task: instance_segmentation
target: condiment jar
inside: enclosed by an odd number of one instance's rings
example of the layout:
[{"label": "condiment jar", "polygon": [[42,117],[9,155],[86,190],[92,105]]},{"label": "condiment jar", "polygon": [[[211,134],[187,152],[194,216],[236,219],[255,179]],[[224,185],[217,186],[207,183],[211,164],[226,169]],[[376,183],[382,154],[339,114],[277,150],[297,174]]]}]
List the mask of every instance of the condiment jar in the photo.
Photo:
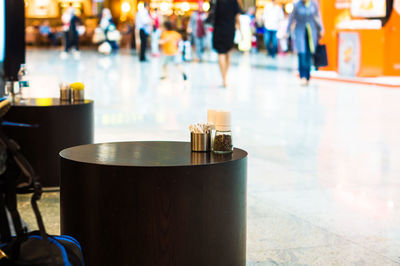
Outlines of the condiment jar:
[{"label": "condiment jar", "polygon": [[75,102],[84,101],[84,84],[80,82],[76,82],[71,84],[70,85],[70,86],[72,90],[72,100]]},{"label": "condiment jar", "polygon": [[67,102],[71,101],[71,89],[68,83],[63,82],[61,83],[60,84],[60,101],[64,101]]},{"label": "condiment jar", "polygon": [[230,112],[222,111],[218,111],[216,114],[216,123],[215,128],[216,126],[215,136],[213,146],[213,152],[216,153],[222,154],[226,153],[230,153],[233,151],[233,147],[231,127],[231,116]]}]

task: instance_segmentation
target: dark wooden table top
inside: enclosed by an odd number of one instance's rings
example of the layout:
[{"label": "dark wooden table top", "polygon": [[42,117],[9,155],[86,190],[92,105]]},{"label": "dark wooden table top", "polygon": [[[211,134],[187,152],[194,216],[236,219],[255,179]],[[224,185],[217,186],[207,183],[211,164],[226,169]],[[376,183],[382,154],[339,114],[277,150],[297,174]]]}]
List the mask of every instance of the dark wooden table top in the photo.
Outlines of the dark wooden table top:
[{"label": "dark wooden table top", "polygon": [[94,103],[92,102],[94,101],[85,99],[84,101],[72,102],[66,101],[62,101],[61,102],[59,98],[26,98],[28,99],[24,99],[14,102],[12,102],[12,106],[31,107],[42,107],[57,106],[76,105]]},{"label": "dark wooden table top", "polygon": [[189,142],[161,142],[155,141],[153,142],[123,142],[111,143],[93,144],[78,146],[66,149],[60,152],[60,156],[65,159],[84,163],[104,165],[115,166],[150,167],[168,167],[181,166],[206,165],[224,163],[244,159],[248,154],[243,150],[235,148],[232,154],[215,154],[212,152],[192,152],[191,147]]}]

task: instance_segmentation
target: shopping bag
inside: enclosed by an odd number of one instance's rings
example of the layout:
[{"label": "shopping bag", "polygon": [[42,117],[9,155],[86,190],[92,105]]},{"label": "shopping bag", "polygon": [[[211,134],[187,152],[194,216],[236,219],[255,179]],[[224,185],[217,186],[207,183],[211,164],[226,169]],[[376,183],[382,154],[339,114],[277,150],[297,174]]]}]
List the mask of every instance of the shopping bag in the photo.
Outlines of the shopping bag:
[{"label": "shopping bag", "polygon": [[92,40],[93,43],[100,43],[104,41],[105,41],[106,37],[103,29],[102,29],[98,27],[99,28],[96,28],[93,35]]},{"label": "shopping bag", "polygon": [[113,30],[108,31],[106,36],[108,40],[118,42],[121,40],[121,35],[119,31],[115,29]]},{"label": "shopping bag", "polygon": [[326,48],[326,45],[320,44],[318,44],[314,55],[314,64],[316,68],[328,66],[328,60]]},{"label": "shopping bag", "polygon": [[86,27],[83,25],[81,25],[77,27],[77,29],[79,36],[83,36],[84,35],[86,31]]}]

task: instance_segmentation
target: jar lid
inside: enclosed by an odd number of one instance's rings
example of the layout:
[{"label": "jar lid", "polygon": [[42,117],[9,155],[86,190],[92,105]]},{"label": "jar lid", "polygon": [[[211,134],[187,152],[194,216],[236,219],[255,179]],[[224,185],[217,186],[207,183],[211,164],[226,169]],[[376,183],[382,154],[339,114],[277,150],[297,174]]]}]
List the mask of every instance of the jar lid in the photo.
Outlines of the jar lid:
[{"label": "jar lid", "polygon": [[72,90],[83,90],[85,87],[83,83],[79,82],[74,82],[76,83],[71,83],[70,86]]},{"label": "jar lid", "polygon": [[216,122],[216,115],[217,111],[213,109],[209,109],[208,111],[207,109],[207,122],[209,123],[213,123],[215,126]]},{"label": "jar lid", "polygon": [[215,126],[216,124],[216,130],[224,131],[232,129],[231,128],[231,113],[227,111],[219,111],[217,112],[216,113],[216,121]]}]

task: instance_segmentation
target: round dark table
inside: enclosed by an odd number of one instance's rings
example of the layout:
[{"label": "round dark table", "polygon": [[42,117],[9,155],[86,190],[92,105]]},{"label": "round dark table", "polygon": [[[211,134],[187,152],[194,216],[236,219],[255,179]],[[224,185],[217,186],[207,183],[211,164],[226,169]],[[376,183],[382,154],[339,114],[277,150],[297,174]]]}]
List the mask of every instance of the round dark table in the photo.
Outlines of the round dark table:
[{"label": "round dark table", "polygon": [[247,152],[235,148],[232,154],[224,155],[191,152],[190,143],[182,142],[121,142],[78,146],[64,150],[60,153],[61,159],[61,233],[75,237],[82,245],[86,265],[144,265],[161,266],[171,265],[188,266],[246,266],[246,202],[247,180]]},{"label": "round dark table", "polygon": [[54,98],[30,98],[17,103],[13,103],[11,108],[4,118],[7,121],[31,124],[37,124],[38,128],[14,127],[8,126],[3,128],[6,135],[15,140],[21,147],[22,152],[32,165],[36,173],[40,177],[43,187],[59,187],[60,177],[60,169],[59,152],[66,148],[84,144],[88,144],[93,143],[94,135],[93,101],[87,99],[83,102],[71,103],[62,102],[58,99]]}]

